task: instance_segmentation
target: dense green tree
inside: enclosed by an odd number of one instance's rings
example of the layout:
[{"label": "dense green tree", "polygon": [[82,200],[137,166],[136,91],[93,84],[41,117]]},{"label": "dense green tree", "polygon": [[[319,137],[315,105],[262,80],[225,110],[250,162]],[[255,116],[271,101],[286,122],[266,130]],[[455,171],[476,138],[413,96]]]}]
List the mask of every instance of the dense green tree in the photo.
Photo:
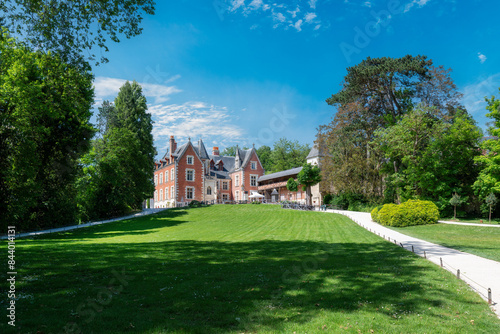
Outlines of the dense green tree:
[{"label": "dense green tree", "polygon": [[113,103],[112,103],[107,100],[106,99],[98,109],[97,121],[97,125],[98,131],[101,137],[108,133],[111,128],[118,127],[119,125],[117,117],[117,112],[115,107]]},{"label": "dense green tree", "polygon": [[500,100],[494,97],[486,98],[487,104],[487,109],[489,112],[486,116],[493,120],[492,124],[489,129],[489,132],[492,137],[482,142],[481,147],[483,154],[476,157],[476,161],[480,166],[481,170],[474,185],[475,192],[482,200],[491,193],[500,193],[500,140],[497,139],[500,137]]},{"label": "dense green tree", "polygon": [[0,39],[0,52],[2,61],[0,63],[0,160],[0,193],[2,211],[1,218],[3,224],[7,223],[16,224],[19,231],[72,223],[76,220],[76,192],[74,184],[78,168],[77,160],[89,149],[94,130],[90,122],[91,113],[90,109],[93,102],[92,74],[79,68],[69,65],[53,54],[40,51],[34,52],[14,40],[4,33]]},{"label": "dense green tree", "polygon": [[73,0],[8,0],[0,2],[0,9],[4,23],[8,28],[10,32],[22,37],[26,44],[35,49],[46,51],[50,50],[59,54],[64,61],[81,64],[85,53],[88,60],[100,62],[108,62],[104,55],[97,61],[94,52],[98,49],[101,54],[108,51],[108,39],[118,43],[121,34],[128,38],[139,35],[142,31],[141,24],[143,14],[154,14],[155,1],[151,0],[99,0],[95,1]]},{"label": "dense green tree", "polygon": [[[432,61],[425,56],[408,56],[400,58],[367,58],[359,64],[349,68],[341,90],[326,100],[328,104],[337,107],[337,111],[332,122],[319,128],[318,141],[325,149],[326,153],[321,159],[323,177],[326,184],[330,184],[337,194],[341,193],[360,194],[369,199],[383,196],[384,188],[387,199],[397,193],[391,185],[398,181],[398,170],[402,161],[398,159],[391,159],[393,171],[381,174],[382,168],[388,168],[379,151],[372,143],[377,130],[389,128],[420,103],[425,106],[433,107],[433,117],[450,122],[460,106],[461,95],[450,77],[451,70],[433,66]],[[382,181],[384,176],[390,187],[384,187]]]},{"label": "dense green tree", "polygon": [[140,85],[135,82],[126,82],[121,88],[113,106],[107,102],[99,109],[98,119],[102,124],[104,136],[94,141],[93,149],[82,160],[83,172],[79,179],[79,203],[84,219],[90,219],[114,216],[141,209],[141,205],[144,200],[153,196],[154,190],[153,182],[155,149],[153,144],[151,115],[147,111],[146,100],[142,93]]},{"label": "dense green tree", "polygon": [[296,192],[298,189],[298,184],[293,178],[289,178],[286,185],[287,189],[290,191]]},{"label": "dense green tree", "polygon": [[437,203],[441,211],[449,206],[449,199],[453,193],[463,191],[462,195],[471,194],[471,186],[477,176],[477,171],[473,166],[474,159],[479,153],[478,146],[482,133],[473,120],[464,112],[457,112],[451,123],[436,117],[433,108],[420,106],[404,116],[393,126],[376,131],[376,138],[373,143],[382,153],[387,162],[387,168],[383,171],[390,176],[389,180],[396,189],[399,203],[414,198],[431,200]]},{"label": "dense green tree", "polygon": [[307,204],[311,206],[311,187],[321,182],[321,173],[319,167],[316,165],[312,165],[307,163],[304,164],[302,169],[297,176],[297,180],[300,185],[302,185],[304,191],[306,191],[306,196]]},{"label": "dense green tree", "polygon": [[285,138],[282,138],[275,142],[270,158],[272,162],[271,168],[272,172],[277,172],[285,170],[302,166],[306,160],[307,155],[310,151],[310,147],[308,144],[302,145],[297,141],[292,141]]},{"label": "dense green tree", "polygon": [[256,151],[260,161],[263,167],[266,171],[267,172],[271,171],[272,167],[272,163],[271,156],[272,151],[270,147],[265,145],[259,147]]}]

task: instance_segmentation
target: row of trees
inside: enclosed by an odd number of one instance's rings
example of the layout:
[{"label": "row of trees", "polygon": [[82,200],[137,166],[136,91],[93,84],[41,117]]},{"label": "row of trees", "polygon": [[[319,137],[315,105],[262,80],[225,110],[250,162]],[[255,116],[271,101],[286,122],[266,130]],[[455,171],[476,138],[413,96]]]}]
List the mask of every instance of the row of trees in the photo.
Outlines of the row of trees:
[{"label": "row of trees", "polygon": [[[140,25],[143,13],[154,14],[154,0],[141,0],[61,1],[9,0],[0,2],[0,56],[0,227],[15,225],[18,231],[35,229],[75,223],[79,219],[90,216],[89,211],[111,214],[110,205],[92,191],[102,187],[84,187],[85,182],[96,183],[102,181],[105,177],[88,180],[89,175],[102,171],[107,161],[110,170],[119,170],[120,166],[115,158],[136,151],[144,154],[147,150],[141,138],[147,137],[145,133],[134,132],[133,117],[119,117],[120,125],[95,142],[90,142],[97,131],[90,122],[94,97],[92,82],[91,63],[107,62],[103,52],[108,51],[108,39],[118,42],[121,35],[128,38],[141,34]],[[132,195],[126,191],[119,196],[134,196],[134,200],[127,202],[126,209],[134,209],[141,196],[152,195],[151,189],[136,189]],[[101,51],[101,58],[97,59],[95,55],[97,48]],[[131,181],[125,178],[118,182],[127,184]],[[134,161],[123,158],[121,162],[134,163]],[[93,210],[90,199],[93,196],[101,201],[94,199]]]},{"label": "row of trees", "polygon": [[[301,166],[305,163],[307,155],[308,155],[311,149],[308,143],[303,145],[296,141],[289,140],[285,138],[282,138],[274,143],[273,148],[265,145],[261,146],[256,150],[260,160],[267,174],[281,171]],[[236,146],[231,146],[224,149],[220,154],[224,156],[234,156],[236,151]],[[248,149],[246,146],[242,149]]]},{"label": "row of trees", "polygon": [[[409,199],[421,199],[434,201],[442,211],[451,211],[450,200],[454,194],[471,200],[469,209],[479,211],[479,202],[492,192],[497,191],[488,178],[476,179],[481,175],[485,159],[493,160],[493,157],[481,156],[480,146],[483,135],[481,130],[459,102],[462,96],[457,90],[450,76],[451,71],[435,65],[425,56],[408,56],[400,58],[368,58],[356,66],[348,68],[341,91],[331,96],[326,102],[338,109],[331,123],[320,127],[318,135],[318,144],[325,149],[326,156],[321,159],[323,178],[327,184],[333,185],[336,194],[352,194],[375,203],[403,202]],[[496,140],[487,141],[488,151],[493,151],[493,146],[498,144]],[[489,101],[490,109],[499,110],[496,101]]]}]

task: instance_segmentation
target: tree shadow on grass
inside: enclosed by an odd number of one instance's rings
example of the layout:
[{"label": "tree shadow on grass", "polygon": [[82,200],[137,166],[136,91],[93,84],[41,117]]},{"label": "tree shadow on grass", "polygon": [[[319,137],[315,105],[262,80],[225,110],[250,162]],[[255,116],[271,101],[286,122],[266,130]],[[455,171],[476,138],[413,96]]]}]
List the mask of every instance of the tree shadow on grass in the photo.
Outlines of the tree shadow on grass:
[{"label": "tree shadow on grass", "polygon": [[157,232],[161,228],[176,226],[188,222],[188,221],[178,219],[183,216],[187,215],[186,209],[178,208],[171,208],[173,209],[163,211],[147,216],[141,216],[114,222],[96,225],[73,230],[36,236],[31,239],[38,240],[57,240],[57,242],[73,242],[76,240],[82,241],[92,239],[126,236],[145,235]]},{"label": "tree shadow on grass", "polygon": [[[472,306],[473,302],[449,290],[438,287],[449,278],[445,276],[430,283],[424,279],[427,274],[435,272],[434,266],[415,260],[415,256],[393,245],[382,242],[367,244],[302,241],[211,242],[186,240],[179,241],[148,243],[87,245],[83,244],[66,247],[48,245],[41,253],[39,247],[23,249],[24,267],[19,269],[23,277],[38,277],[22,281],[19,288],[23,293],[34,295],[34,300],[19,300],[17,331],[24,332],[39,330],[48,333],[72,332],[95,333],[120,333],[124,332],[153,333],[176,332],[180,333],[279,332],[315,321],[320,315],[333,314],[331,318],[344,315],[374,319],[393,318],[396,311],[406,314],[425,313],[429,308],[440,307],[445,300],[452,300]],[[391,305],[391,308],[382,309],[382,305]]]}]

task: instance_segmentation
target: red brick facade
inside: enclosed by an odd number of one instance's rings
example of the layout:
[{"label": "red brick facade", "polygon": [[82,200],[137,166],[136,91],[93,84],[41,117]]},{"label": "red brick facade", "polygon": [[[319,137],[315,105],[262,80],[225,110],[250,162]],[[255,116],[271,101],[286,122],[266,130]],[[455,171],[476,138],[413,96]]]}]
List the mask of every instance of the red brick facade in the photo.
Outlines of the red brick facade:
[{"label": "red brick facade", "polygon": [[247,150],[237,149],[236,157],[219,157],[218,148],[214,147],[213,154],[209,156],[200,138],[197,145],[190,142],[178,147],[175,139],[171,136],[169,149],[162,159],[155,163],[154,183],[156,188],[152,207],[172,207],[182,205],[193,200],[202,201],[218,202],[240,200],[247,200],[252,191],[258,192],[257,179],[265,173],[254,148]]}]

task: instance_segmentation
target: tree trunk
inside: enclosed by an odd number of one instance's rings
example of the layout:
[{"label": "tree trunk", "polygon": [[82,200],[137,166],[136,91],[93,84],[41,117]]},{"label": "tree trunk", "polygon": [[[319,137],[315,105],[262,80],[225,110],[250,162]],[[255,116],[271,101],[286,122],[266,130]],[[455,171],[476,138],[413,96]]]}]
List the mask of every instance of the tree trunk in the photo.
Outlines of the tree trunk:
[{"label": "tree trunk", "polygon": [[456,219],[456,206],[454,206],[454,219]]},{"label": "tree trunk", "polygon": [[311,202],[312,204],[311,195],[311,188],[312,187],[308,186],[307,185],[306,190],[307,205],[312,205]]},{"label": "tree trunk", "polygon": [[491,222],[491,218],[492,206],[490,205],[489,220],[490,224]]}]

